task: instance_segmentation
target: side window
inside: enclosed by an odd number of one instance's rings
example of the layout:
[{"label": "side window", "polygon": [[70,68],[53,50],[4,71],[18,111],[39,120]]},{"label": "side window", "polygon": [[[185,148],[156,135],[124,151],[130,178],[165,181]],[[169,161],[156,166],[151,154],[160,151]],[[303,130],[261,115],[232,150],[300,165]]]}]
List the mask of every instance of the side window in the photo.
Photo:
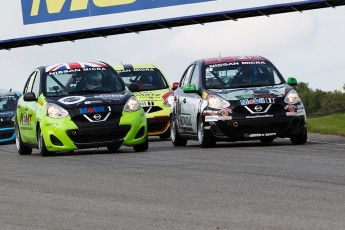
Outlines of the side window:
[{"label": "side window", "polygon": [[33,82],[32,92],[34,92],[37,98],[39,95],[39,87],[40,83],[39,72],[36,72],[36,74],[34,78],[34,84]]},{"label": "side window", "polygon": [[197,63],[193,72],[193,74],[192,74],[190,83],[195,85],[198,90],[199,87],[199,82],[200,70],[199,65],[201,65]]},{"label": "side window", "polygon": [[188,84],[190,80],[191,74],[194,68],[194,64],[193,64],[189,66],[185,72],[182,78],[179,86],[182,88],[187,84]]},{"label": "side window", "polygon": [[36,71],[32,73],[28,79],[24,88],[23,93],[24,94],[28,92],[31,92],[32,91],[32,87],[34,82],[35,77],[37,73]]}]

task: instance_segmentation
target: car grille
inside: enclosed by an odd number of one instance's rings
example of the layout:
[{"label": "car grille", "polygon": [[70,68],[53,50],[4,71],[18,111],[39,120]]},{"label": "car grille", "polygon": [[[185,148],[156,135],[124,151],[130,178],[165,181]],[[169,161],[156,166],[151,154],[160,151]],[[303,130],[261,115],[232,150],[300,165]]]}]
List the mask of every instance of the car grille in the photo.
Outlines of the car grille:
[{"label": "car grille", "polygon": [[9,120],[5,120],[2,122],[0,122],[0,128],[7,128],[14,127],[14,125],[13,121],[12,121],[8,119]]},{"label": "car grille", "polygon": [[14,132],[14,128],[12,129],[4,130],[0,130],[0,139],[7,139],[13,137]]},{"label": "car grille", "polygon": [[129,131],[131,127],[130,125],[121,125],[123,126],[104,127],[88,128],[73,130],[69,130],[66,132],[73,142],[79,144],[83,143],[104,142],[109,142],[122,139],[126,136]]},{"label": "car grille", "polygon": [[157,106],[153,106],[149,107],[143,107],[143,108],[146,114],[147,113],[152,113],[157,112],[163,110],[161,107]]},{"label": "car grille", "polygon": [[[283,111],[284,113],[285,111],[282,105],[278,104],[265,104],[264,105],[260,105],[262,106],[262,110],[265,111],[269,105],[271,106],[267,112],[272,113],[278,113]],[[243,115],[247,115],[252,114],[243,106],[238,106],[233,109],[233,113],[238,113]],[[247,105],[247,106],[251,111],[255,111],[255,106],[257,105]]]},{"label": "car grille", "polygon": [[165,117],[163,118],[153,118],[147,119],[148,125],[148,131],[149,133],[163,131],[165,130],[169,122],[169,117]]}]

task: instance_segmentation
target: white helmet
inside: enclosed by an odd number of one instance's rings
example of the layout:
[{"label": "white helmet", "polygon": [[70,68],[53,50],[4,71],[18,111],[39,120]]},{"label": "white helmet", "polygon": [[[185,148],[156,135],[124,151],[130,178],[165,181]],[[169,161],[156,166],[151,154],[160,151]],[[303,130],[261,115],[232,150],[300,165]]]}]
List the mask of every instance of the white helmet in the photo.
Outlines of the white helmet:
[{"label": "white helmet", "polygon": [[100,72],[97,72],[93,71],[91,72],[86,72],[86,85],[87,89],[91,90],[102,86],[102,76]]}]

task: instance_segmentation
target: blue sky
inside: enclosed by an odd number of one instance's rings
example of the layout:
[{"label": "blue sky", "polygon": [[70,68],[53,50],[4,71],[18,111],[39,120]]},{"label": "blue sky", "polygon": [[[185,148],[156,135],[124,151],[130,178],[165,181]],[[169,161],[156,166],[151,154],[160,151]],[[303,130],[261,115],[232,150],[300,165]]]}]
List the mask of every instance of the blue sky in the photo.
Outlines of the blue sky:
[{"label": "blue sky", "polygon": [[344,56],[345,40],[345,32],[343,25],[345,18],[345,6],[330,8],[276,15],[242,19],[235,21],[216,22],[203,25],[197,25],[151,31],[129,34],[110,36],[106,38],[96,38],[51,44],[18,48],[10,50],[0,50],[0,67],[2,71],[2,82],[0,88],[19,90],[21,91],[27,78],[32,70],[37,66],[72,61],[88,61],[101,60],[114,65],[121,63],[147,63],[159,65],[171,83],[179,80],[184,70],[188,64],[197,59],[221,56],[240,55],[261,55],[271,60],[285,77],[296,77],[298,81],[309,83],[309,87],[326,91],[340,90],[344,92],[343,87],[345,83],[345,60]]}]

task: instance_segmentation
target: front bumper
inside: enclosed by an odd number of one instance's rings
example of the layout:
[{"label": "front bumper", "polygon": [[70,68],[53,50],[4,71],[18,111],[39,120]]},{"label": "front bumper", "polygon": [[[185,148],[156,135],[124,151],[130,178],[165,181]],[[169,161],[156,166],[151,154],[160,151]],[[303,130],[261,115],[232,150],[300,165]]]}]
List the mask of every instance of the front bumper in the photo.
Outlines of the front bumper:
[{"label": "front bumper", "polygon": [[68,151],[80,149],[99,147],[103,147],[115,145],[121,145],[132,146],[145,142],[147,137],[147,123],[145,115],[142,109],[134,112],[127,112],[123,111],[119,124],[112,126],[102,126],[101,123],[95,125],[95,123],[90,123],[91,126],[80,128],[68,117],[61,119],[55,119],[46,117],[40,122],[42,133],[47,149],[53,152],[64,151]]},{"label": "front bumper", "polygon": [[165,133],[170,127],[170,116],[169,118],[170,111],[170,107],[168,107],[155,103],[159,105],[152,107],[155,109],[148,109],[151,107],[143,107],[146,112],[147,121],[148,129],[148,135],[151,136],[159,135]]},{"label": "front bumper", "polygon": [[213,136],[219,140],[235,141],[254,140],[258,140],[267,137],[290,137],[301,132],[305,132],[306,126],[305,116],[284,116],[280,117],[259,118],[253,119],[235,119],[223,121],[215,121],[205,122],[205,129],[209,129]]},{"label": "front bumper", "polygon": [[15,136],[14,127],[8,127],[6,128],[0,128],[0,143],[11,142],[15,140]]}]

